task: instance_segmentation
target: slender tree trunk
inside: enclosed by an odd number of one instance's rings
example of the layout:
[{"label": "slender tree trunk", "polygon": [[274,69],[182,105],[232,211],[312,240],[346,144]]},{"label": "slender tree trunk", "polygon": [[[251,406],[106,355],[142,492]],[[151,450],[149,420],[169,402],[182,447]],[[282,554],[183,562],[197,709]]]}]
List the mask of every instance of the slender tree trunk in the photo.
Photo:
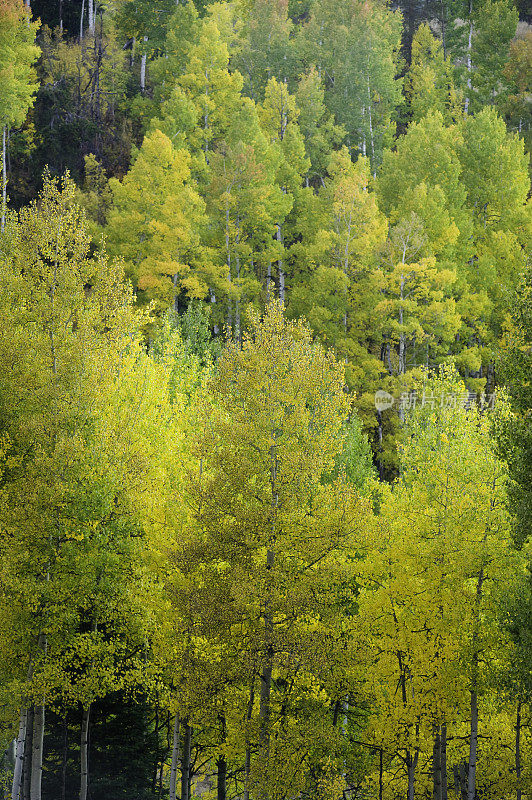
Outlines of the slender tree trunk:
[{"label": "slender tree trunk", "polygon": [[0,232],[4,233],[7,208],[7,177],[6,154],[6,144],[7,126],[4,124],[2,132],[2,206],[0,228]]},{"label": "slender tree trunk", "polygon": [[[279,286],[279,299],[284,306],[285,300],[285,275],[283,261],[281,257],[279,257],[278,262]],[[281,224],[279,223],[276,227],[276,238],[280,245],[282,245],[282,233]]]},{"label": "slender tree trunk", "polygon": [[82,0],[80,19],[80,43],[82,42],[83,38],[83,28],[85,9],[85,0]]},{"label": "slender tree trunk", "polygon": [[[264,756],[267,758],[269,754],[270,720],[270,700],[272,680],[273,664],[273,645],[272,640],[273,626],[270,612],[267,610],[265,614],[265,659],[261,675],[260,702],[259,716],[260,720],[260,733],[259,737]],[[268,549],[266,560],[266,569],[272,571],[274,564],[274,552]]]},{"label": "slender tree trunk", "polygon": [[441,800],[442,789],[441,770],[441,743],[440,730],[439,726],[435,726],[434,731],[433,756],[432,759],[433,785],[433,800]]},{"label": "slender tree trunk", "polygon": [[[226,218],[225,238],[226,250],[226,259],[228,283],[232,285],[232,263],[230,237],[230,211],[228,202],[226,202],[225,214]],[[232,311],[232,303],[230,297],[228,299],[227,322],[227,336],[232,338],[233,334]]]},{"label": "slender tree trunk", "polygon": [[[260,793],[262,799],[267,800],[269,794],[266,790],[270,752],[270,702],[274,656],[273,635],[273,623],[270,605],[270,593],[269,578],[272,574],[275,562],[274,552],[270,547],[267,551],[265,564],[267,576],[264,618],[264,659],[261,677],[259,715],[259,741],[261,753],[261,771],[263,775],[262,785]],[[277,516],[279,501],[277,478],[278,465],[277,434],[273,434],[274,441],[270,448],[271,536],[272,545],[276,541]]]},{"label": "slender tree trunk", "polygon": [[[473,634],[473,659],[471,677],[470,702],[470,718],[469,757],[467,775],[467,800],[475,800],[476,794],[476,771],[478,740],[478,654],[477,650],[478,632],[476,629]],[[480,610],[483,590],[484,574],[484,570],[482,567],[478,576],[475,601],[476,617],[476,625],[480,625]]]},{"label": "slender tree trunk", "polygon": [[369,65],[368,63],[367,83],[368,105],[368,109],[369,129],[371,149],[372,159],[372,163],[374,179],[376,177],[375,166],[375,153],[374,136],[372,116],[372,106],[371,97],[370,80]]},{"label": "slender tree trunk", "polygon": [[184,730],[183,749],[181,759],[181,800],[190,800],[191,764],[192,729],[187,720],[184,720],[183,724]]},{"label": "slender tree trunk", "polygon": [[34,708],[32,704],[28,710],[26,733],[26,740],[24,754],[23,776],[22,795],[23,800],[30,800],[31,763],[32,757],[33,728],[34,712]]},{"label": "slender tree trunk", "polygon": [[515,743],[515,761],[516,783],[516,800],[522,800],[521,771],[521,752],[520,748],[521,728],[521,713],[522,701],[520,697],[517,706],[516,723],[515,732],[516,730]]},{"label": "slender tree trunk", "polygon": [[88,30],[89,34],[94,35],[95,33],[95,0],[88,0]]},{"label": "slender tree trunk", "polygon": [[[221,752],[218,756],[216,763],[217,769],[217,800],[226,800],[227,796],[227,763],[225,753]],[[221,727],[221,741],[222,745],[225,745],[226,739],[226,719],[224,714],[220,714],[219,719]]]},{"label": "slender tree trunk", "polygon": [[448,57],[447,56],[447,52],[446,27],[446,7],[443,1],[440,3],[441,15],[440,21],[441,29],[441,37],[442,47],[444,58]]},{"label": "slender tree trunk", "polygon": [[268,260],[267,271],[266,290],[267,302],[269,302],[271,297],[270,290],[271,292],[272,272],[272,264],[271,260]]},{"label": "slender tree trunk", "polygon": [[66,710],[63,721],[63,748],[62,757],[61,780],[61,800],[66,800],[66,784],[68,761],[68,714]]},{"label": "slender tree trunk", "polygon": [[155,715],[154,738],[156,743],[155,748],[155,758],[153,767],[152,784],[152,793],[156,794],[159,766],[159,744],[160,734],[159,736],[160,726],[159,705],[157,701],[155,708]]},{"label": "slender tree trunk", "polygon": [[[235,301],[235,342],[236,340],[240,345],[242,341],[241,330],[240,300],[240,299],[239,294]],[[238,247],[240,240],[240,235],[239,231],[240,227],[240,221],[237,217],[237,231],[236,243],[237,247],[235,255],[236,273],[236,282],[239,292],[240,290],[240,260],[238,252]]]},{"label": "slender tree trunk", "polygon": [[445,723],[441,728],[440,739],[440,752],[441,774],[441,800],[448,800],[447,764],[447,727]]},{"label": "slender tree trunk", "polygon": [[11,795],[11,800],[19,800],[22,785],[22,781],[24,760],[24,754],[26,739],[28,711],[27,708],[22,708],[20,715],[19,728],[16,743],[14,772]]},{"label": "slender tree trunk", "polygon": [[472,84],[471,78],[472,70],[472,63],[471,54],[472,46],[473,24],[472,18],[473,4],[473,0],[469,0],[469,31],[468,36],[467,59],[466,63],[467,65],[467,94],[465,99],[464,110],[465,115],[468,114]]},{"label": "slender tree trunk", "polygon": [[147,61],[146,44],[148,40],[148,36],[144,36],[143,38],[144,44],[145,42],[144,50],[141,56],[140,77],[140,86],[141,92],[144,92],[146,87],[146,69]]},{"label": "slender tree trunk", "polygon": [[253,668],[249,699],[246,714],[245,736],[246,740],[245,765],[244,770],[245,776],[244,793],[243,800],[249,800],[249,784],[251,765],[251,750],[249,738],[249,726],[252,718],[255,696],[255,687],[256,667],[254,663]]},{"label": "slender tree trunk", "polygon": [[81,728],[81,740],[80,744],[81,764],[81,771],[80,800],[87,800],[89,779],[88,755],[89,743],[89,735],[90,713],[91,707],[89,703],[83,710]]},{"label": "slender tree trunk", "polygon": [[399,339],[399,375],[404,375],[406,371],[406,339],[403,327],[404,322],[403,309],[402,303],[404,299],[404,276],[401,274],[400,293],[401,304],[399,307],[399,324],[400,328]]},{"label": "slender tree trunk", "polygon": [[412,753],[408,750],[406,755],[407,775],[408,782],[407,795],[407,800],[414,800],[415,794],[415,776],[418,757],[417,751],[413,757]]},{"label": "slender tree trunk", "polygon": [[478,697],[476,689],[476,684],[471,688],[470,697],[470,743],[467,782],[467,800],[475,800],[476,796],[476,770],[478,739]]},{"label": "slender tree trunk", "polygon": [[379,750],[379,800],[383,800],[383,749],[382,746]]},{"label": "slender tree trunk", "polygon": [[42,702],[34,707],[34,716],[32,746],[31,771],[30,786],[30,800],[42,800],[42,775],[43,753],[45,722],[45,704],[44,697]]},{"label": "slender tree trunk", "polygon": [[180,755],[180,720],[179,713],[177,712],[174,719],[173,731],[172,754],[170,777],[169,796],[169,800],[176,800],[177,774]]},{"label": "slender tree trunk", "polygon": [[174,297],[173,306],[174,312],[177,316],[178,312],[178,275],[177,273],[173,276]]}]

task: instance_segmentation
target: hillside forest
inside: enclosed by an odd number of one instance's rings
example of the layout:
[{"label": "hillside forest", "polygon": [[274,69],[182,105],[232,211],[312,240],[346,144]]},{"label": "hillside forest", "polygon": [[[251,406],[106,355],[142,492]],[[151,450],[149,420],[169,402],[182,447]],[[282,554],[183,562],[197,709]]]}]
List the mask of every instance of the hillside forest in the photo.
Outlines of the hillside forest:
[{"label": "hillside forest", "polygon": [[0,797],[11,800],[532,800],[532,6],[522,0],[0,0]]}]

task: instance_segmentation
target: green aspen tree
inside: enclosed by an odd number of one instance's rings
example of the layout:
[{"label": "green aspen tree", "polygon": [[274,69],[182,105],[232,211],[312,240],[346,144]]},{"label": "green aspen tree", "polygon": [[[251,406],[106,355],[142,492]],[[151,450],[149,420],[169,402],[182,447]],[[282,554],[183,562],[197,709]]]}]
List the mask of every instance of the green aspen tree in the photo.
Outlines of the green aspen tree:
[{"label": "green aspen tree", "polygon": [[[276,221],[287,211],[287,198],[275,181],[278,154],[267,142],[260,128],[256,107],[252,101],[247,101],[227,132],[226,141],[210,158],[210,182],[206,192],[208,213],[210,224],[207,241],[224,269],[223,282],[212,285],[226,301],[217,305],[217,315],[225,308],[225,319],[228,333],[240,341],[246,304],[261,299],[268,269],[275,255],[274,233]],[[270,289],[267,284],[266,295]]]},{"label": "green aspen tree", "polygon": [[307,74],[303,75],[299,81],[295,97],[300,112],[298,121],[300,130],[304,138],[306,153],[310,161],[310,169],[305,177],[306,183],[319,186],[324,180],[332,153],[341,143],[345,135],[345,130],[340,126],[336,125],[333,117],[327,109],[325,102],[325,92],[322,81],[315,67],[312,67]]},{"label": "green aspen tree", "polygon": [[391,144],[395,128],[392,116],[400,102],[401,82],[398,78],[398,63],[401,34],[401,18],[399,12],[393,12],[382,2],[365,3],[354,0],[343,2],[339,0],[327,0],[327,2],[313,2],[310,22],[302,28],[300,45],[304,61],[309,66],[314,65],[325,84],[327,107],[334,113],[336,122],[343,125],[347,132],[347,143],[349,148],[369,157],[374,170],[381,160],[383,148]]},{"label": "green aspen tree", "polygon": [[329,175],[318,195],[319,207],[313,218],[317,221],[316,229],[301,256],[301,260],[314,265],[307,278],[303,272],[292,294],[289,308],[292,315],[305,315],[315,333],[326,345],[334,347],[338,357],[345,361],[348,386],[362,392],[378,374],[378,362],[366,348],[367,326],[378,301],[378,287],[375,281],[378,254],[385,242],[387,230],[386,220],[377,207],[375,194],[369,190],[371,178],[368,159],[360,158],[353,164],[346,147],[332,155],[328,167]]},{"label": "green aspen tree", "polygon": [[238,0],[237,4],[243,23],[240,35],[240,46],[236,55],[234,65],[244,75],[244,92],[258,103],[263,100],[267,83],[272,77],[281,82],[287,81],[291,82],[295,72],[294,53],[290,43],[290,38],[293,25],[288,15],[287,0]]},{"label": "green aspen tree", "polygon": [[412,44],[412,54],[410,67],[405,79],[404,89],[412,121],[417,122],[431,111],[438,111],[443,115],[446,122],[451,122],[457,119],[462,111],[458,97],[454,87],[453,72],[451,62],[444,56],[441,43],[432,33],[428,24],[425,23],[419,27],[414,36]]},{"label": "green aspen tree", "polygon": [[[305,787],[307,737],[298,733],[297,720],[310,732],[312,725],[289,692],[292,684],[305,707],[319,703],[320,691],[312,675],[317,668],[326,670],[322,633],[329,618],[322,600],[343,581],[350,566],[340,556],[340,547],[367,548],[367,506],[343,475],[330,479],[342,447],[342,430],[349,402],[344,390],[343,368],[316,343],[302,323],[286,322],[279,303],[269,305],[263,321],[254,316],[241,344],[227,345],[198,409],[193,453],[196,463],[186,488],[192,518],[177,563],[185,573],[182,584],[193,578],[192,568],[204,577],[195,584],[191,620],[199,620],[195,630],[205,632],[204,650],[215,646],[223,664],[234,648],[234,661],[227,664],[228,673],[241,687],[237,709],[245,719],[246,738],[242,739],[242,719],[228,710],[231,723],[228,733],[245,762],[246,789],[254,795],[277,798],[290,789]],[[232,624],[225,644],[216,645],[216,627],[207,633],[218,614]]]},{"label": "green aspen tree", "polygon": [[[310,164],[305,152],[305,144],[298,124],[299,112],[294,96],[289,92],[287,84],[278,82],[275,78],[271,78],[266,87],[264,102],[259,109],[259,114],[262,130],[277,156],[277,167],[275,179],[287,201],[283,213],[276,221],[276,234],[277,252],[276,257],[278,298],[284,304],[287,298],[288,254],[291,246],[298,238],[299,208],[304,199],[305,194],[312,190],[303,188],[303,177],[308,171]],[[271,281],[271,272],[267,277],[268,288]]]},{"label": "green aspen tree", "polygon": [[0,224],[0,232],[4,232],[7,206],[7,162],[6,157],[7,131],[10,126],[22,124],[30,107],[33,103],[37,85],[34,65],[40,51],[34,44],[38,24],[29,21],[29,11],[20,0],[4,0],[0,6],[0,126],[2,130],[2,163],[1,167],[2,183],[2,201]]}]

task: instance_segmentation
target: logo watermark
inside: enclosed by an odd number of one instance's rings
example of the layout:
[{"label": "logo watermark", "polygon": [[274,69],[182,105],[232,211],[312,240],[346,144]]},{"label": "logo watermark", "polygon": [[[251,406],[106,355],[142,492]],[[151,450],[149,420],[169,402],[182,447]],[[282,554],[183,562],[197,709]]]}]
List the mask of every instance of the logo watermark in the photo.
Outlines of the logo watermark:
[{"label": "logo watermark", "polygon": [[465,391],[461,393],[445,393],[435,394],[424,390],[422,396],[414,391],[404,392],[397,398],[380,388],[375,394],[375,407],[380,412],[393,408],[400,412],[428,406],[432,409],[438,408],[455,408],[460,407],[468,409],[476,405],[483,411],[488,410],[494,410],[496,401],[496,392],[488,394],[484,392],[478,394],[472,391]]}]

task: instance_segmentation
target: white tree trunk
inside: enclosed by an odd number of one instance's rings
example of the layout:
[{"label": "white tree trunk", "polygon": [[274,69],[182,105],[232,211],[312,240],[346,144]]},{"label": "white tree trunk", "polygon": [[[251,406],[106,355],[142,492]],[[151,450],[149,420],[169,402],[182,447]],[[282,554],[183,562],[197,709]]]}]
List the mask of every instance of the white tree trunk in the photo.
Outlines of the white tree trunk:
[{"label": "white tree trunk", "polygon": [[[140,87],[142,92],[146,91],[145,90],[146,84],[146,76],[147,54],[145,49],[141,57],[140,80]],[[143,40],[145,43],[148,41],[148,37],[144,35]]]},{"label": "white tree trunk", "polygon": [[95,4],[95,0],[88,0],[88,28],[89,34],[95,35],[95,19],[96,15]]},{"label": "white tree trunk", "polygon": [[22,708],[20,716],[19,729],[16,744],[14,772],[12,785],[11,800],[19,800],[22,783],[22,778],[24,759],[24,754],[26,738],[27,718],[27,708]]},{"label": "white tree trunk", "polygon": [[183,750],[181,756],[181,800],[190,800],[191,768],[191,755],[192,733],[192,729],[187,719],[184,722],[184,733]]},{"label": "white tree trunk", "polygon": [[373,172],[374,178],[376,178],[375,155],[375,148],[373,127],[372,114],[372,108],[370,82],[370,77],[368,71],[367,78],[368,109],[369,130],[371,149]]},{"label": "white tree trunk", "polygon": [[44,701],[39,705],[35,706],[31,765],[30,796],[30,800],[42,800],[42,796],[41,792],[42,782],[43,746],[44,740],[45,718],[45,708]]}]

